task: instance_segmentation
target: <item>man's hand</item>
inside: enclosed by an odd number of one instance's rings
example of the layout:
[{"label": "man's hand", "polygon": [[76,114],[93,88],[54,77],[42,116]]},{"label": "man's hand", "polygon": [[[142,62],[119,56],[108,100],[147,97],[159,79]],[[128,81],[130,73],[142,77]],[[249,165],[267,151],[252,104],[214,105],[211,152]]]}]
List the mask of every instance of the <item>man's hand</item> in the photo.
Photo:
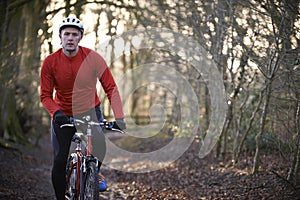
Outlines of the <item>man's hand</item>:
[{"label": "man's hand", "polygon": [[126,128],[126,124],[124,120],[125,119],[120,118],[116,119],[116,120],[113,125],[113,128],[121,130],[125,130]]},{"label": "man's hand", "polygon": [[66,124],[70,123],[70,122],[69,118],[65,115],[64,114],[61,110],[59,110],[55,112],[53,116],[54,121],[60,126],[64,124]]}]

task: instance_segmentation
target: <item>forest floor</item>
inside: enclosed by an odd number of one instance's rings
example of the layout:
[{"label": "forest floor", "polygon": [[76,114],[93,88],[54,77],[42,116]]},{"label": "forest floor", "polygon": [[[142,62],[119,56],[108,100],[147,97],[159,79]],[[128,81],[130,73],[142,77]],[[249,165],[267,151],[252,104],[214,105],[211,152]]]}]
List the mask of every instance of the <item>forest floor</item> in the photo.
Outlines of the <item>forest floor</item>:
[{"label": "forest floor", "polygon": [[[108,183],[108,191],[100,193],[101,199],[123,200],[158,199],[233,199],[284,199],[289,200],[296,199],[300,199],[300,191],[292,187],[284,178],[286,176],[288,168],[278,155],[266,156],[262,157],[263,167],[257,175],[250,174],[252,164],[251,160],[246,158],[234,167],[228,166],[223,162],[210,155],[202,159],[198,158],[199,146],[195,141],[191,146],[180,158],[169,166],[159,170],[145,173],[133,173],[117,171],[104,166],[103,172],[107,179]],[[42,199],[55,199],[51,183],[51,159],[52,154],[50,138],[47,134],[40,139],[38,147],[28,147],[14,144],[10,144],[12,148],[0,148],[0,199],[10,200],[23,199],[21,200]],[[147,144],[153,146],[153,141],[143,145],[143,149],[148,148]],[[122,138],[116,140],[116,142],[121,142]]]}]

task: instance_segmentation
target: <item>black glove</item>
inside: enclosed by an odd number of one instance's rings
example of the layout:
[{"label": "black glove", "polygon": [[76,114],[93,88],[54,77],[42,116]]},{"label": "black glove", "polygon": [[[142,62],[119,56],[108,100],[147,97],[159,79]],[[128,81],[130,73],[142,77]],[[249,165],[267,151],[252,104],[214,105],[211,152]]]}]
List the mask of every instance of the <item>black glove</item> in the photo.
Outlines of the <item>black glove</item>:
[{"label": "black glove", "polygon": [[118,118],[114,123],[112,128],[118,129],[121,130],[125,130],[126,128],[126,124],[123,118]]},{"label": "black glove", "polygon": [[69,118],[65,115],[64,114],[61,110],[57,110],[54,114],[53,117],[54,121],[60,126],[64,124],[66,124],[70,123],[70,122]]}]

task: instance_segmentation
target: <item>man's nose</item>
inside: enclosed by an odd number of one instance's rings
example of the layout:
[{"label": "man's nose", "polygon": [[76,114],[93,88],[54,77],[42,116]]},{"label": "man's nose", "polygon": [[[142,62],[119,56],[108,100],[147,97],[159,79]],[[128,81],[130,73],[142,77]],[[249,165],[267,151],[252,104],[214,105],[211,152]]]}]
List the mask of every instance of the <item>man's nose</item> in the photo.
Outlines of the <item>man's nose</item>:
[{"label": "man's nose", "polygon": [[71,34],[70,34],[67,39],[69,40],[73,40],[74,38],[75,37]]}]

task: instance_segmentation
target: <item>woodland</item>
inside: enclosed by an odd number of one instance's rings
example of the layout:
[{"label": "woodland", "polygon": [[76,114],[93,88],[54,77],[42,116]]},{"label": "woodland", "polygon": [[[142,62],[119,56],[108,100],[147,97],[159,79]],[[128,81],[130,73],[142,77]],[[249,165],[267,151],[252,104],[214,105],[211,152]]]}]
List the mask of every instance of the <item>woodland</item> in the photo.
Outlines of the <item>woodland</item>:
[{"label": "woodland", "polygon": [[[116,78],[121,78],[123,74],[130,73],[142,65],[153,63],[167,66],[183,77],[198,98],[180,103],[185,88],[178,83],[173,91],[160,85],[145,82],[144,74],[131,74],[129,83],[118,86],[121,93],[129,86],[134,89],[129,97],[124,94],[123,98],[130,102],[126,108],[126,118],[128,118],[128,132],[136,123],[140,126],[159,123],[159,114],[149,117],[152,106],[158,104],[164,108],[167,118],[159,134],[148,142],[131,137],[116,141],[132,150],[142,152],[149,149],[148,145],[163,145],[168,143],[167,137],[187,137],[191,134],[195,136],[193,142],[200,145],[208,135],[207,131],[214,122],[212,118],[216,103],[211,97],[212,93],[205,77],[195,69],[194,65],[186,61],[180,52],[174,53],[162,48],[152,48],[136,49],[134,37],[126,37],[121,45],[111,39],[134,30],[145,30],[153,28],[166,30],[170,33],[179,34],[194,41],[206,51],[220,75],[225,97],[223,102],[226,108],[220,115],[224,114],[223,124],[220,128],[217,140],[207,159],[222,163],[220,169],[232,168],[246,170],[249,177],[260,180],[260,173],[269,171],[295,191],[300,189],[300,33],[300,2],[285,0],[155,0],[148,1],[131,0],[2,0],[0,4],[1,37],[0,44],[0,95],[0,151],[6,151],[16,144],[34,148],[38,146],[48,132],[50,117],[39,101],[39,72],[44,58],[60,48],[57,28],[61,19],[68,16],[77,16],[85,26],[84,38],[80,43],[100,52],[105,52],[104,56]],[[187,108],[197,110],[196,120],[199,125],[196,130],[178,129],[184,117],[180,111]],[[113,117],[108,102],[100,90],[100,95],[103,99],[101,104],[105,117],[109,118]],[[177,49],[176,45],[181,46],[182,42],[175,39],[172,48]],[[132,184],[126,174],[122,174],[124,181]],[[191,56],[197,55],[200,49],[194,48]],[[150,199],[138,194],[136,199]],[[140,192],[151,190],[140,186]],[[168,199],[190,199],[178,196]],[[207,194],[207,199],[214,199],[212,194]],[[145,150],[135,145],[145,145]],[[190,49],[184,56],[190,56]],[[125,51],[120,57],[118,51]],[[157,75],[161,82],[165,79]],[[197,105],[193,109],[189,105]]]}]

